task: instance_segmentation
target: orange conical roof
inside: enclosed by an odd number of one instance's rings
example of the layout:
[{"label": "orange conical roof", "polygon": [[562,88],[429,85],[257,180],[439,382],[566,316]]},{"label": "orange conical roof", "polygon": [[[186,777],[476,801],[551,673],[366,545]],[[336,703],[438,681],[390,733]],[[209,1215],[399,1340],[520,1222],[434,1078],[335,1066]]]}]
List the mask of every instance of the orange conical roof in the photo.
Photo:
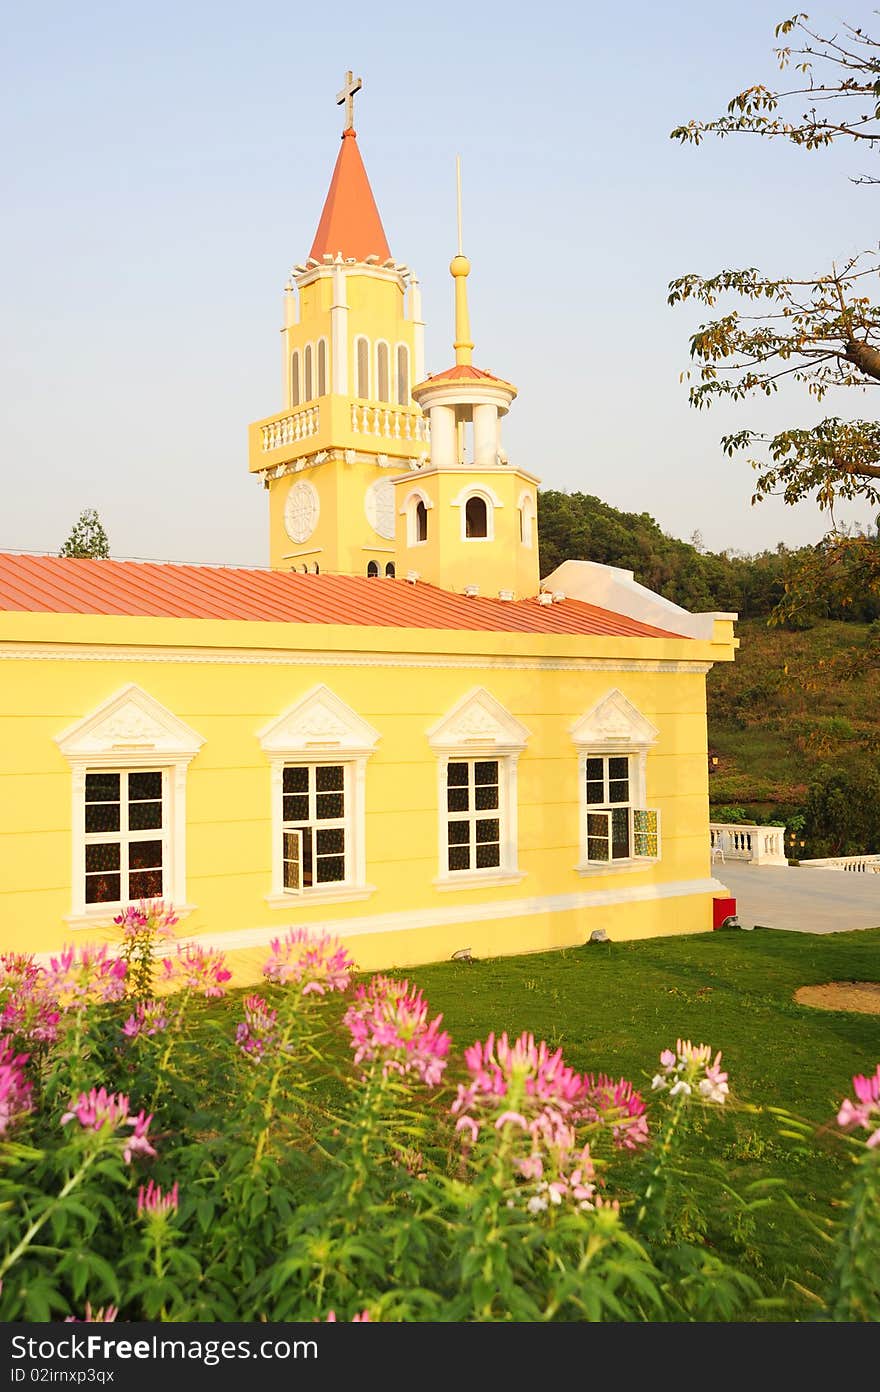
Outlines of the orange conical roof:
[{"label": "orange conical roof", "polygon": [[310,254],[311,258],[320,262],[327,253],[335,257],[338,252],[345,258],[353,257],[360,261],[376,254],[380,263],[390,259],[391,254],[365,168],[358,147],[354,128],[343,131],[342,143]]}]

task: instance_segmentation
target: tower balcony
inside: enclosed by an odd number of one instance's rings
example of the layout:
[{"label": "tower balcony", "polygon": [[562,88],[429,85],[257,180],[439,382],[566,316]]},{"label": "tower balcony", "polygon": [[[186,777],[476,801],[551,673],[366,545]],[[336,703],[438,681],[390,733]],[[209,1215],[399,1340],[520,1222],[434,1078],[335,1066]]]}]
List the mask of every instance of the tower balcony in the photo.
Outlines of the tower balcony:
[{"label": "tower balcony", "polygon": [[257,474],[332,448],[387,455],[392,459],[411,460],[427,454],[430,442],[429,422],[417,405],[403,406],[385,402],[356,399],[344,396],[326,396],[309,403],[276,413],[249,426],[249,470]]}]

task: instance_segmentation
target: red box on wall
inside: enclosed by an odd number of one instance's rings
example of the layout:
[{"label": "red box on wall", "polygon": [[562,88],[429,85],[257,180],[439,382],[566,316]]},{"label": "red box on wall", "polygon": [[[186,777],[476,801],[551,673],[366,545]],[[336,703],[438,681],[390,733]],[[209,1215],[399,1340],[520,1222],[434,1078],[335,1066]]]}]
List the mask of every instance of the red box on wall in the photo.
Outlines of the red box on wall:
[{"label": "red box on wall", "polygon": [[719,929],[727,918],[736,915],[736,899],[729,897],[717,897],[713,899],[713,930]]}]

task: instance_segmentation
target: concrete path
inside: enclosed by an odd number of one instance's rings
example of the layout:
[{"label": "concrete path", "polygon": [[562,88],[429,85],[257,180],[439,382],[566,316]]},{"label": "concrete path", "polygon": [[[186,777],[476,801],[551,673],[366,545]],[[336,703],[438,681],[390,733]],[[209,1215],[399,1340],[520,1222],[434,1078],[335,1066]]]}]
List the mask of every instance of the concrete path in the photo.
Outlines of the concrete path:
[{"label": "concrete path", "polygon": [[880,926],[880,874],[848,872],[817,868],[756,866],[743,862],[714,862],[712,872],[719,881],[726,885],[737,902],[737,916],[744,927],[758,926],[813,933],[827,933]]}]

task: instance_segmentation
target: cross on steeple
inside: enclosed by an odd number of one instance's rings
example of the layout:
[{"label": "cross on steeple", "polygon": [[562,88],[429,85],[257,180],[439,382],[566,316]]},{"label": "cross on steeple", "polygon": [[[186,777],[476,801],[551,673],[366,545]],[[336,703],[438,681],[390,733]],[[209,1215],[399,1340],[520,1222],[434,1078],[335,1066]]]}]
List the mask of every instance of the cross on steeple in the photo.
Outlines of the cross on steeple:
[{"label": "cross on steeple", "polygon": [[345,130],[353,129],[353,97],[362,87],[362,81],[360,77],[354,79],[351,69],[346,74],[345,84],[343,88],[337,95],[336,99],[337,105],[346,105],[346,117]]}]

